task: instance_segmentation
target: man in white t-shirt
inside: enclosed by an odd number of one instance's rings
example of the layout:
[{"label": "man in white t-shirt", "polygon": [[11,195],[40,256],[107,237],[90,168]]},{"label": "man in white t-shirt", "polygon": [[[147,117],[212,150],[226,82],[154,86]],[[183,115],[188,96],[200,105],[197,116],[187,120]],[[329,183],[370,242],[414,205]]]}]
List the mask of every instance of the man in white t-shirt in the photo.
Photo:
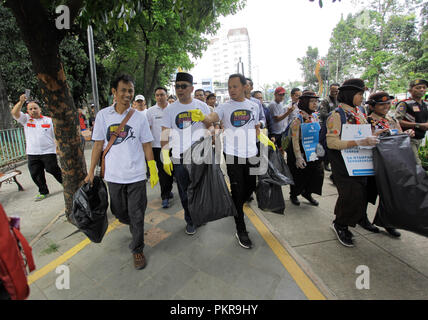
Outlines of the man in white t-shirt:
[{"label": "man in white t-shirt", "polygon": [[229,77],[228,83],[229,93],[231,100],[217,107],[214,112],[209,115],[203,115],[200,110],[192,110],[192,119],[195,121],[201,121],[207,126],[214,122],[222,121],[224,128],[224,151],[227,167],[227,173],[229,177],[233,200],[238,213],[235,219],[236,227],[237,231],[236,236],[239,243],[244,248],[249,249],[253,246],[248,234],[244,218],[243,205],[255,190],[256,186],[256,175],[251,175],[250,170],[251,164],[249,159],[256,156],[258,152],[256,143],[258,137],[263,145],[270,145],[275,148],[274,143],[267,138],[260,130],[259,111],[259,106],[245,97],[245,90],[247,85],[245,77],[240,74],[234,74]]},{"label": "man in white t-shirt", "polygon": [[[162,131],[161,144],[162,148],[163,166],[165,171],[168,175],[172,175],[172,170],[176,178],[180,197],[185,215],[186,227],[185,232],[189,235],[195,234],[197,226],[193,225],[191,217],[188,208],[187,190],[190,183],[189,173],[183,162],[183,155],[192,145],[206,134],[206,128],[204,124],[192,121],[192,117],[189,110],[198,109],[204,114],[210,114],[207,104],[199,100],[192,98],[193,86],[193,76],[187,73],[179,72],[176,77],[176,82],[175,87],[178,100],[166,107],[163,112]],[[174,164],[172,164],[169,153],[172,147],[172,157],[174,160]]]},{"label": "man in white t-shirt", "polygon": [[[41,110],[38,104],[34,101],[26,102],[26,95],[22,94],[19,101],[14,107],[11,112],[14,119],[24,126],[24,130],[26,139],[26,151],[28,158],[28,166],[32,179],[38,187],[39,193],[36,197],[35,201],[40,201],[46,198],[49,193],[48,187],[46,183],[45,171],[53,175],[58,182],[62,184],[62,174],[57,162],[55,137],[52,119],[41,114]],[[27,106],[27,114],[24,114],[21,110],[25,103]]]},{"label": "man in white t-shirt", "polygon": [[163,164],[161,160],[161,137],[163,116],[165,108],[168,106],[167,96],[167,89],[163,87],[159,87],[155,89],[155,94],[156,104],[148,109],[146,114],[147,118],[154,140],[152,143],[154,158],[156,162],[158,170],[160,182],[162,205],[163,208],[169,208],[169,199],[173,199],[173,193],[171,192],[173,187],[173,177],[167,174],[163,169]]},{"label": "man in white t-shirt", "polygon": [[[105,171],[104,178],[107,182],[110,196],[110,205],[113,215],[122,223],[129,225],[132,238],[129,247],[133,254],[135,269],[144,269],[146,262],[143,252],[144,246],[144,217],[147,204],[146,187],[146,164],[144,159],[148,160],[151,188],[155,186],[159,179],[153,155],[151,143],[153,139],[147,119],[144,115],[135,111],[119,134],[105,158]],[[88,171],[88,175],[85,179],[86,183],[93,181],[95,168],[110,139],[115,133],[122,121],[132,109],[131,104],[134,93],[134,81],[129,75],[121,74],[113,82],[112,92],[116,100],[115,104],[99,111],[96,117],[92,138],[95,142],[92,152],[90,169]]]},{"label": "man in white t-shirt", "polygon": [[142,95],[137,95],[133,104],[133,108],[134,108],[138,111],[142,112],[148,109],[147,108],[145,101],[145,97]]}]

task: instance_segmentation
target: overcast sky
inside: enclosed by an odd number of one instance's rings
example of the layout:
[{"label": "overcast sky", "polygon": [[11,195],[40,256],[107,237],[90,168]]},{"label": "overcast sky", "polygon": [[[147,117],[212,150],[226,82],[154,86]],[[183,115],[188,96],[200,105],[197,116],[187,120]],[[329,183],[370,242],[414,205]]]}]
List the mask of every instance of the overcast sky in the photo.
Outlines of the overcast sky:
[{"label": "overcast sky", "polygon": [[[271,84],[276,81],[285,82],[297,80],[302,80],[302,74],[297,59],[304,56],[308,46],[318,47],[321,56],[327,53],[329,46],[329,40],[333,29],[339,21],[342,13],[345,17],[350,13],[354,13],[358,11],[354,1],[350,0],[344,0],[334,3],[330,0],[324,0],[324,7],[319,9],[318,0],[311,2],[307,0],[248,0],[245,8],[235,15],[221,18],[220,21],[222,26],[217,35],[227,33],[228,29],[246,27],[250,35],[253,72],[253,79],[259,78],[261,84],[267,83]],[[196,62],[195,76],[210,77],[205,69]],[[257,78],[256,72],[260,72]]]}]

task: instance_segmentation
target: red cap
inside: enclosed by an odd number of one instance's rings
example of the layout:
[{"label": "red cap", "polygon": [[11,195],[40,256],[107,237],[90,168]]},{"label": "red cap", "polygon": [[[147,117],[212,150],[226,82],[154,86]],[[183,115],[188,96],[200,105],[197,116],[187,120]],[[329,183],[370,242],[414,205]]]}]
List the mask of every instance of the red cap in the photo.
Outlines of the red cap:
[{"label": "red cap", "polygon": [[286,92],[286,91],[283,87],[279,87],[275,89],[275,94],[285,94]]}]

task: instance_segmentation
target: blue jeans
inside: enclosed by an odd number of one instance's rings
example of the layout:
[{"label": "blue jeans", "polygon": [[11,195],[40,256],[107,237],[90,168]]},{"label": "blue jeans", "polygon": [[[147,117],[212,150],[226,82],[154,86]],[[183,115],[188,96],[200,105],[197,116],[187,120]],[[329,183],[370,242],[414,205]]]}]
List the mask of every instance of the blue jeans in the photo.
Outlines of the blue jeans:
[{"label": "blue jeans", "polygon": [[176,179],[180,198],[184,212],[185,220],[187,224],[193,225],[189,211],[188,206],[188,198],[187,191],[188,187],[190,184],[190,180],[189,173],[185,165],[181,164],[173,164],[173,172]]}]

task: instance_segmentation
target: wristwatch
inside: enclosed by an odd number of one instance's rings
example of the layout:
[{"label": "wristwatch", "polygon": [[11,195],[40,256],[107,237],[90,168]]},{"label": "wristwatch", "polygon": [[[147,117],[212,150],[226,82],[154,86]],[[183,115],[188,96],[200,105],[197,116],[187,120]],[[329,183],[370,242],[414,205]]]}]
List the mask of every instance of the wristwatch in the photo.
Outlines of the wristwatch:
[{"label": "wristwatch", "polygon": [[416,123],[415,126],[416,129],[419,129],[420,128],[420,124],[418,123]]}]

